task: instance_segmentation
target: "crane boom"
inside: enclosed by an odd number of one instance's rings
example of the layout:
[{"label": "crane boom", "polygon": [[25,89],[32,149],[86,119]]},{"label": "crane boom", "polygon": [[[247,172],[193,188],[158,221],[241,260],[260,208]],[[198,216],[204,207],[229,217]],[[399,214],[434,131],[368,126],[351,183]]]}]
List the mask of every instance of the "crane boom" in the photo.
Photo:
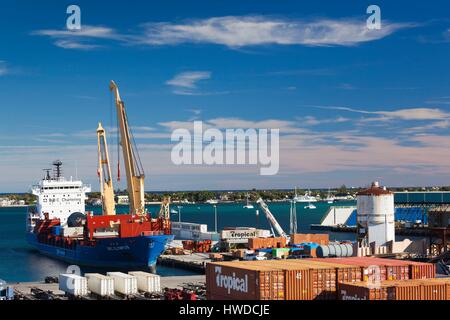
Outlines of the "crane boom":
[{"label": "crane boom", "polygon": [[171,198],[169,197],[164,197],[160,207],[159,218],[163,218],[167,220],[171,219],[170,218],[170,204]]},{"label": "crane boom", "polygon": [[115,92],[115,102],[117,110],[120,136],[120,143],[122,148],[127,180],[127,189],[129,197],[130,207],[130,213],[141,216],[145,215],[144,178],[145,180],[145,175],[142,166],[140,162],[138,153],[136,148],[133,148],[132,140],[124,103],[121,99],[118,87],[114,81],[110,81],[110,90]]},{"label": "crane boom", "polygon": [[108,149],[105,131],[100,122],[97,130],[98,144],[98,174],[100,182],[100,186],[102,202],[103,210],[103,215],[115,215],[115,209],[114,192],[111,172]]},{"label": "crane boom", "polygon": [[269,209],[267,205],[262,198],[258,198],[257,202],[265,214],[271,226],[275,229],[279,236],[286,238],[288,238],[288,236],[284,231],[281,226],[276,219]]}]

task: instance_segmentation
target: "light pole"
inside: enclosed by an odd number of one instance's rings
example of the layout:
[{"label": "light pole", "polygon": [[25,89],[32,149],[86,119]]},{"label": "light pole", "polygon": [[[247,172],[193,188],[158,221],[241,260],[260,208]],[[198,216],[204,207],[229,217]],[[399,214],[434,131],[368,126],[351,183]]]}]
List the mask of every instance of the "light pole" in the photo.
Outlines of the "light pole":
[{"label": "light pole", "polygon": [[179,221],[181,224],[181,209],[184,207],[180,206],[177,206],[178,209]]},{"label": "light pole", "polygon": [[213,205],[215,213],[215,231],[217,234],[217,205]]}]

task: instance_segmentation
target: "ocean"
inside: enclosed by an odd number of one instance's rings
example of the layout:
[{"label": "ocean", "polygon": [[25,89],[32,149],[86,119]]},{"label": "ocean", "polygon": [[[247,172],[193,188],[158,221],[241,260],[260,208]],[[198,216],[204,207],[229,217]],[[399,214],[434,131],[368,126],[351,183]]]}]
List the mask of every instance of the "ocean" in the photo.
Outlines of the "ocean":
[{"label": "ocean", "polygon": [[[0,208],[0,279],[10,282],[22,282],[41,281],[47,276],[55,276],[66,271],[68,264],[43,256],[28,245],[25,240],[25,224],[27,208]],[[257,227],[265,229],[270,229],[263,212],[259,209],[259,216],[256,215],[256,209],[244,209],[242,204],[217,204],[218,230],[222,230],[225,227]],[[181,205],[181,221],[207,224],[210,231],[214,231],[214,209],[212,205],[205,204]],[[298,232],[310,232],[309,226],[320,222],[330,205],[326,203],[315,203],[317,209],[313,210],[304,209],[305,204],[297,203]],[[268,203],[269,207],[285,231],[289,233],[289,203]],[[158,266],[157,271],[161,276],[168,276],[192,274],[191,272],[183,270]],[[330,234],[331,238],[339,240],[348,239],[353,235],[339,234]],[[148,205],[148,210],[155,216],[159,211],[159,205]],[[82,268],[82,272],[103,272],[112,270],[99,270]],[[127,213],[127,206],[118,206],[116,210],[120,213]],[[87,211],[102,212],[100,207],[87,207]],[[179,221],[178,214],[172,214],[172,221]],[[345,202],[338,205],[354,205],[356,202]],[[172,205],[171,208],[177,210],[177,205]]]}]

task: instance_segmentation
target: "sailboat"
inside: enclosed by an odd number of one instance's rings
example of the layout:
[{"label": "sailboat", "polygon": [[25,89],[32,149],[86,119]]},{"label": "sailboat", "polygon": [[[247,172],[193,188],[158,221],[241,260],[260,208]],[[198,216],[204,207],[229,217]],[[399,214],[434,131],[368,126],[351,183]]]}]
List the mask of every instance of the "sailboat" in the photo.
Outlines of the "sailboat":
[{"label": "sailboat", "polygon": [[253,205],[249,203],[249,196],[247,193],[246,205],[242,207],[245,209],[254,209],[254,206]]},{"label": "sailboat", "polygon": [[330,204],[334,203],[335,199],[335,197],[331,195],[331,189],[329,189],[328,192],[327,198],[323,199],[329,204]]}]

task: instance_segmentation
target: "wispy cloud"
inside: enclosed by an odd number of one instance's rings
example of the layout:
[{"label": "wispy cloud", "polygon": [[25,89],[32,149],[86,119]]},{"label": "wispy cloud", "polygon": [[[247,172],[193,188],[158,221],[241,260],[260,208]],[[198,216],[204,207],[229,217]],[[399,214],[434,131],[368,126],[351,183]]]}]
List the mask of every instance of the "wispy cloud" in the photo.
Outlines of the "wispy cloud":
[{"label": "wispy cloud", "polygon": [[180,87],[192,89],[197,87],[196,85],[198,81],[208,79],[212,78],[211,77],[211,72],[207,71],[189,71],[187,72],[183,72],[177,75],[172,79],[167,81],[166,84],[177,87]]},{"label": "wispy cloud", "polygon": [[188,71],[184,72],[178,74],[173,78],[167,81],[166,80],[166,84],[173,87],[173,93],[183,95],[199,95],[203,93],[198,91],[197,90],[197,83],[202,80],[206,80],[211,78],[211,72],[207,71]]},{"label": "wispy cloud", "polygon": [[213,43],[237,48],[246,46],[269,45],[273,44],[280,45],[332,46],[351,46],[361,43],[380,39],[390,35],[398,30],[414,26],[408,23],[392,23],[384,21],[382,30],[371,30],[367,28],[365,20],[347,19],[321,19],[308,21],[304,20],[296,20],[255,15],[256,16],[234,16],[216,17],[200,20],[193,20],[182,23],[149,23],[145,24],[146,32],[142,42],[151,45],[171,45],[183,43]]},{"label": "wispy cloud", "polygon": [[307,117],[301,117],[296,119],[302,124],[310,126],[314,126],[319,125],[333,123],[342,123],[346,122],[351,121],[351,119],[340,116],[338,116],[334,118],[320,119],[315,118],[317,117],[309,116],[305,116]]},{"label": "wispy cloud", "polygon": [[413,108],[401,109],[393,111],[370,111],[351,108],[346,107],[324,106],[316,106],[317,108],[326,109],[346,111],[351,112],[364,114],[369,115],[376,115],[381,116],[376,119],[389,120],[395,119],[406,120],[434,120],[445,119],[450,118],[450,114],[437,108]]},{"label": "wispy cloud", "polygon": [[114,29],[107,27],[99,26],[83,25],[80,30],[66,30],[48,29],[38,30],[31,33],[32,35],[45,36],[49,37],[55,40],[54,44],[59,47],[66,49],[93,50],[103,46],[93,42],[93,40],[103,39],[112,40],[125,41],[127,37],[119,34]]},{"label": "wispy cloud", "polygon": [[54,44],[58,47],[65,49],[72,49],[87,50],[91,50],[103,47],[101,45],[89,44],[77,41],[71,40],[56,40]]},{"label": "wispy cloud", "polygon": [[48,29],[33,31],[33,35],[47,36],[55,40],[54,44],[62,48],[71,49],[92,50],[101,46],[93,40],[113,40],[124,44],[158,46],[188,43],[199,43],[223,45],[234,49],[253,46],[280,45],[327,46],[353,46],[362,43],[382,39],[400,30],[416,26],[411,23],[395,23],[384,20],[381,30],[371,30],[367,28],[365,20],[352,18],[342,19],[329,19],[325,18],[312,20],[290,19],[283,17],[275,17],[259,15],[251,15],[247,16],[233,16],[213,17],[205,19],[190,20],[178,23],[172,22],[149,22],[142,25],[142,29],[134,33],[122,34],[112,28],[101,26],[84,25],[81,30],[72,31],[68,30]]}]

